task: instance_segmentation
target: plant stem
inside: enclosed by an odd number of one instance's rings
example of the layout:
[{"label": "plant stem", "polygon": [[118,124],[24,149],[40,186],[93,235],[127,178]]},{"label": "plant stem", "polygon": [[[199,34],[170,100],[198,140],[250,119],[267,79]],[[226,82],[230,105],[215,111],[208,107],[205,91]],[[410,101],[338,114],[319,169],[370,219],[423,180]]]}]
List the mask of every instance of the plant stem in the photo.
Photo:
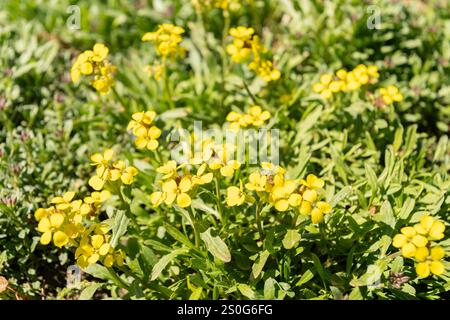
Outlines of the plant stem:
[{"label": "plant stem", "polygon": [[262,222],[260,212],[260,207],[258,202],[256,205],[256,222],[259,235],[261,240],[265,239],[264,238],[264,234]]},{"label": "plant stem", "polygon": [[192,226],[194,231],[195,242],[195,246],[198,250],[199,249],[200,243],[200,237],[199,232],[195,218],[194,210],[192,206],[190,206],[190,209],[192,210],[188,210],[189,215],[192,222]]},{"label": "plant stem", "polygon": [[221,203],[220,184],[220,173],[216,173],[215,176],[215,182],[216,200],[217,204],[220,218],[221,221],[223,226],[222,227],[226,224],[225,218],[223,212],[222,203]]}]

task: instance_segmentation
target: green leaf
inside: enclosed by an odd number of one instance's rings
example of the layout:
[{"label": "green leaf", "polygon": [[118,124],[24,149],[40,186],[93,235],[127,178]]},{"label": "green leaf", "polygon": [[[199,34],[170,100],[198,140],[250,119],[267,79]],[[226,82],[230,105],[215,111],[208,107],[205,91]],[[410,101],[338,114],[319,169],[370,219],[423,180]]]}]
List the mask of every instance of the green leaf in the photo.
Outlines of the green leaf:
[{"label": "green leaf", "polygon": [[267,260],[270,255],[269,251],[265,250],[264,251],[260,253],[258,258],[254,263],[252,267],[252,275],[254,279],[258,278],[258,277],[263,269],[265,264]]},{"label": "green leaf", "polygon": [[321,263],[319,258],[313,253],[311,253],[311,256],[313,260],[314,265],[317,271],[323,282],[324,287],[326,288],[326,278],[325,271]]},{"label": "green leaf", "polygon": [[127,230],[127,228],[129,221],[128,217],[126,215],[124,210],[118,210],[115,215],[112,226],[112,236],[110,242],[110,243],[113,248],[116,247],[118,242],[120,238]]},{"label": "green leaf", "polygon": [[415,204],[415,200],[412,198],[407,198],[404,203],[398,215],[398,218],[401,219],[405,220],[409,218],[412,211],[413,211]]},{"label": "green leaf", "polygon": [[273,278],[269,278],[265,281],[264,286],[264,299],[269,300],[271,300],[275,298],[275,281]]},{"label": "green leaf", "polygon": [[293,248],[298,244],[301,239],[301,236],[297,230],[291,230],[293,229],[289,230],[288,230],[283,239],[282,242],[284,248],[289,250],[289,249]]},{"label": "green leaf", "polygon": [[203,289],[202,287],[197,287],[197,288],[193,290],[193,291],[189,297],[189,300],[198,300],[202,297],[201,296]]},{"label": "green leaf", "polygon": [[200,234],[201,239],[204,241],[209,252],[215,257],[223,261],[224,262],[230,262],[231,260],[231,255],[227,246],[225,242],[218,236],[212,236],[211,233],[212,228],[209,228],[204,232]]},{"label": "green leaf", "polygon": [[365,164],[364,162],[366,177],[367,179],[373,195],[374,194],[375,194],[378,188],[377,179],[375,172],[370,165],[366,162]]},{"label": "green leaf", "polygon": [[395,132],[394,140],[393,144],[393,148],[396,153],[400,148],[402,146],[403,140],[403,134],[404,130],[402,126],[399,126]]},{"label": "green leaf", "polygon": [[151,280],[153,281],[154,280],[159,277],[159,276],[169,263],[179,255],[187,253],[189,250],[185,248],[179,248],[181,249],[176,249],[172,252],[162,257],[154,266],[152,270]]},{"label": "green leaf", "polygon": [[296,286],[301,286],[305,284],[314,278],[314,273],[309,269],[305,272],[304,272],[300,279],[296,284]]},{"label": "green leaf", "polygon": [[79,300],[90,300],[93,296],[99,287],[100,288],[103,284],[101,283],[92,283],[88,286],[80,293]]},{"label": "green leaf", "polygon": [[251,287],[246,284],[238,284],[237,287],[241,294],[250,299],[254,299],[255,295],[254,291],[251,288]]},{"label": "green leaf", "polygon": [[331,200],[330,203],[331,206],[334,207],[340,202],[349,196],[353,193],[353,189],[351,186],[347,186],[342,189],[336,194],[334,196]]},{"label": "green leaf", "polygon": [[379,214],[377,214],[374,218],[374,220],[380,222],[384,223],[392,228],[394,228],[396,223],[396,220],[394,216],[393,210],[389,201],[385,200],[382,205]]},{"label": "green leaf", "polygon": [[181,232],[176,228],[171,225],[167,224],[165,224],[164,227],[169,234],[176,240],[187,246],[188,248],[195,249],[195,245]]}]

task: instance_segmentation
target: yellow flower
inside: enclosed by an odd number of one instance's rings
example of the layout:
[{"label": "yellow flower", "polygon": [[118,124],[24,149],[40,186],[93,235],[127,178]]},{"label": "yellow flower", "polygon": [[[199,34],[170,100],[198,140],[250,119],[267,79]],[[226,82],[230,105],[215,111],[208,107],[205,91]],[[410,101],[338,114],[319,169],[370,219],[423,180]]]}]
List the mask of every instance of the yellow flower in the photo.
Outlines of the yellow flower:
[{"label": "yellow flower", "polygon": [[198,169],[196,174],[193,176],[192,177],[192,184],[195,185],[201,185],[206,184],[212,181],[213,177],[213,173],[209,172],[210,173],[205,173],[207,166],[206,162],[205,164],[204,162]]},{"label": "yellow flower", "polygon": [[331,212],[332,208],[330,204],[326,202],[322,201],[318,201],[320,202],[317,202],[316,207],[312,209],[311,214],[311,219],[313,224],[317,224],[323,221],[324,219],[324,214]]},{"label": "yellow flower", "polygon": [[437,220],[430,216],[426,215],[421,217],[420,221],[421,222],[415,225],[414,224],[414,228],[417,233],[426,237],[430,240],[441,240],[444,236],[445,226],[442,221]]},{"label": "yellow flower", "polygon": [[175,177],[177,174],[178,167],[177,166],[176,161],[172,160],[167,161],[164,165],[157,168],[156,171],[159,173],[163,174],[162,179],[167,179]]},{"label": "yellow flower", "polygon": [[159,128],[152,124],[157,114],[153,111],[147,111],[143,112],[134,113],[131,120],[128,125],[127,130],[132,130],[134,136],[136,136],[135,144],[138,149],[147,149],[152,151],[156,149],[159,144],[157,140],[161,135],[162,132]]},{"label": "yellow flower", "polygon": [[47,217],[40,219],[37,230],[42,233],[40,240],[40,244],[47,245],[53,240],[54,245],[58,247],[62,247],[68,243],[69,237],[64,232],[60,230],[63,224],[65,219],[63,214],[59,213],[53,213]]},{"label": "yellow flower", "polygon": [[445,250],[440,246],[435,246],[429,250],[426,248],[418,248],[415,257],[419,261],[416,265],[416,272],[419,277],[424,278],[428,277],[431,273],[435,275],[440,275],[444,273],[445,269],[444,264],[440,261],[445,255]]},{"label": "yellow flower", "polygon": [[228,206],[239,206],[243,204],[245,202],[246,196],[243,190],[243,185],[241,181],[240,183],[240,187],[232,186],[227,188],[227,192],[226,201]]},{"label": "yellow flower", "polygon": [[261,173],[260,171],[256,171],[252,173],[251,173],[249,177],[249,182],[245,184],[245,186],[248,190],[253,191],[261,192],[266,190],[267,178],[267,176],[262,174]]},{"label": "yellow flower", "polygon": [[329,99],[331,98],[333,93],[331,89],[330,90],[330,85],[332,81],[333,77],[332,74],[323,74],[320,78],[320,82],[317,83],[313,85],[313,90],[315,93],[319,93],[324,99]]},{"label": "yellow flower", "polygon": [[271,203],[277,211],[286,211],[289,207],[290,204],[298,205],[299,201],[298,196],[291,197],[297,187],[297,180],[285,180],[283,179],[279,181],[276,181],[272,189],[271,190],[269,198]]},{"label": "yellow flower", "polygon": [[114,84],[114,74],[116,71],[116,67],[114,66],[106,59],[109,52],[109,49],[104,44],[96,43],[92,50],[86,50],[79,55],[72,66],[71,71],[71,78],[74,83],[78,82],[81,76],[81,75],[92,76],[91,84],[99,93],[104,94],[108,93],[110,89]]},{"label": "yellow flower", "polygon": [[182,35],[185,31],[182,27],[176,26],[172,24],[160,24],[156,32],[149,32],[145,33],[142,37],[142,41],[149,41],[155,43],[157,53],[161,56],[165,57],[169,56],[173,57],[179,55],[183,55],[185,50],[178,45],[182,42]]},{"label": "yellow flower", "polygon": [[139,136],[145,133],[145,131],[148,127],[148,126],[152,124],[157,114],[153,111],[143,111],[141,112],[135,113],[132,115],[132,119],[129,123],[127,129],[128,130],[132,130],[135,136]]},{"label": "yellow flower", "polygon": [[403,227],[400,234],[395,235],[393,239],[393,246],[397,248],[401,248],[402,254],[405,257],[410,258],[416,255],[417,248],[424,247],[428,244],[427,238],[422,235],[417,234],[416,230],[412,227]]},{"label": "yellow flower", "polygon": [[226,47],[227,52],[235,63],[241,63],[248,60],[252,57],[252,61],[248,65],[249,69],[255,71],[258,76],[262,78],[266,82],[275,81],[280,79],[281,75],[280,71],[274,67],[272,62],[261,57],[261,53],[265,53],[267,50],[261,43],[258,36],[254,35],[255,29],[240,26],[235,28],[231,28],[229,33],[233,38],[233,42]]},{"label": "yellow flower", "polygon": [[191,203],[191,198],[188,193],[191,189],[193,185],[189,177],[182,177],[178,184],[174,179],[168,180],[162,184],[162,192],[155,192],[151,194],[150,199],[153,205],[156,206],[160,205],[163,202],[168,205],[172,205],[176,201],[177,205],[183,208],[188,207]]},{"label": "yellow flower", "polygon": [[161,130],[155,126],[151,126],[148,130],[145,130],[145,132],[140,132],[141,135],[137,136],[137,138],[135,142],[136,146],[138,149],[142,149],[147,148],[147,149],[152,151],[156,149],[157,148],[159,144],[157,140],[161,135]]},{"label": "yellow flower", "polygon": [[403,100],[403,95],[401,94],[396,86],[391,85],[386,88],[381,88],[379,89],[379,93],[383,100],[383,102],[387,105],[389,105],[395,102],[399,102]]},{"label": "yellow flower", "polygon": [[300,183],[310,189],[319,189],[323,188],[324,184],[324,181],[313,174],[309,174],[306,179],[306,180],[301,179]]},{"label": "yellow flower", "polygon": [[61,197],[54,197],[51,201],[52,204],[55,204],[56,209],[58,210],[62,210],[62,211],[67,209],[70,208],[71,204],[71,201],[75,195],[75,192],[67,192]]},{"label": "yellow flower", "polygon": [[263,125],[265,121],[269,119],[271,116],[270,112],[266,111],[263,111],[261,107],[256,105],[251,107],[250,106],[249,113],[252,116],[253,120],[252,122],[253,126],[259,127]]},{"label": "yellow flower", "polygon": [[111,247],[108,241],[108,237],[103,234],[86,235],[88,234],[82,236],[82,238],[78,247],[75,253],[75,258],[77,259],[77,263],[81,268],[85,268],[91,264],[94,264],[109,253]]}]

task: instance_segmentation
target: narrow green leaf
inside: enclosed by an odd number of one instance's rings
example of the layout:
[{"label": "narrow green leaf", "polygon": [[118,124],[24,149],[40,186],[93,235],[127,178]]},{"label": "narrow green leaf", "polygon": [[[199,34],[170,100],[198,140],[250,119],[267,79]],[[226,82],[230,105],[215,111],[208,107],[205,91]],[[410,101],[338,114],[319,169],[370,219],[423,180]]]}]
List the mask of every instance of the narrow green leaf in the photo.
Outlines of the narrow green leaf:
[{"label": "narrow green leaf", "polygon": [[79,300],[90,300],[93,296],[99,287],[100,288],[102,285],[102,283],[92,283],[84,289],[83,290],[80,294],[79,296]]},{"label": "narrow green leaf", "polygon": [[254,279],[258,278],[258,277],[263,269],[266,262],[270,254],[269,251],[265,250],[264,251],[260,253],[258,258],[254,263],[252,267],[252,274]]},{"label": "narrow green leaf", "polygon": [[224,262],[230,262],[231,260],[231,255],[227,246],[225,242],[218,236],[212,236],[211,233],[212,228],[209,228],[204,232],[200,234],[201,239],[204,241],[209,252],[215,257],[223,261]]},{"label": "narrow green leaf", "polygon": [[179,248],[181,249],[176,249],[172,252],[162,257],[154,266],[152,270],[151,281],[155,280],[172,260],[176,258],[177,256],[188,252],[188,249],[184,248]]},{"label": "narrow green leaf", "polygon": [[289,250],[289,249],[293,248],[298,244],[301,239],[301,236],[297,230],[288,230],[283,239],[282,242],[284,248]]}]

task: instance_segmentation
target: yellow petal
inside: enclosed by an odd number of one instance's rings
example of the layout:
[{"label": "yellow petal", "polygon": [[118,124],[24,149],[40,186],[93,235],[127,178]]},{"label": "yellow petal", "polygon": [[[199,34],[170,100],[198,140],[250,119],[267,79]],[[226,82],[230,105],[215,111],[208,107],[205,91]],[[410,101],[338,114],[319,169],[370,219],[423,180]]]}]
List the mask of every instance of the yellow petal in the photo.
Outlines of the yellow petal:
[{"label": "yellow petal", "polygon": [[434,218],[428,215],[427,215],[420,217],[420,224],[427,232],[432,227],[434,220],[435,222]]},{"label": "yellow petal", "polygon": [[444,264],[442,262],[438,261],[432,261],[430,264],[430,270],[433,274],[438,275],[440,275],[444,273],[445,269]]},{"label": "yellow petal", "polygon": [[402,234],[403,234],[409,238],[411,238],[415,236],[416,234],[416,232],[414,228],[409,226],[408,227],[404,227],[400,230]]},{"label": "yellow petal", "polygon": [[304,200],[305,200],[312,203],[312,202],[316,201],[317,197],[317,195],[316,191],[312,190],[305,190],[302,196]]},{"label": "yellow petal", "polygon": [[184,193],[189,191],[191,189],[192,185],[190,178],[186,177],[183,177],[180,182],[179,185],[179,187],[180,191]]},{"label": "yellow petal", "polygon": [[121,180],[124,184],[129,185],[134,182],[132,181],[134,180],[132,175],[127,173],[125,173],[121,176]]},{"label": "yellow petal", "polygon": [[104,242],[104,236],[102,235],[93,235],[91,238],[91,242],[93,247],[97,249],[101,247],[101,246]]},{"label": "yellow petal", "polygon": [[415,258],[419,261],[423,262],[424,261],[428,258],[429,252],[428,248],[426,247],[421,247],[416,249]]},{"label": "yellow petal", "polygon": [[177,205],[183,208],[188,207],[191,203],[191,199],[189,195],[185,193],[182,193],[178,195],[177,200]]},{"label": "yellow petal", "polygon": [[88,184],[95,190],[101,190],[103,187],[105,182],[99,177],[98,176],[94,176],[90,178]]},{"label": "yellow petal", "polygon": [[432,260],[436,261],[442,259],[445,255],[445,250],[440,246],[436,246],[432,248],[431,249],[431,256]]},{"label": "yellow petal", "polygon": [[102,256],[106,255],[109,251],[111,247],[109,243],[105,243],[103,244],[102,244],[98,251],[98,253]]},{"label": "yellow petal", "polygon": [[38,208],[35,212],[35,214],[34,215],[36,220],[38,221],[47,216],[47,210],[46,210],[42,208]]},{"label": "yellow petal", "polygon": [[289,202],[287,200],[283,199],[276,201],[275,205],[274,206],[276,210],[281,212],[286,211],[289,207]]},{"label": "yellow petal", "polygon": [[155,192],[150,195],[150,200],[152,204],[152,205],[156,206],[160,205],[163,200],[163,193],[161,192]]},{"label": "yellow petal", "polygon": [[116,169],[112,169],[111,171],[110,169],[110,175],[109,180],[114,181],[116,181],[121,178],[121,174],[122,175],[120,170]]},{"label": "yellow petal", "polygon": [[51,227],[51,224],[49,219],[47,218],[42,218],[39,222],[37,229],[38,231],[43,233],[46,232],[50,231]]},{"label": "yellow petal", "polygon": [[114,260],[113,256],[111,255],[107,255],[104,260],[103,263],[104,266],[110,268],[108,267],[112,267]]},{"label": "yellow petal", "polygon": [[405,235],[401,234],[396,234],[393,239],[393,246],[397,248],[402,248],[407,242],[407,237]]},{"label": "yellow petal", "polygon": [[425,247],[427,245],[428,241],[424,236],[420,235],[417,235],[413,237],[412,241],[415,246],[419,248],[421,247]]},{"label": "yellow petal", "polygon": [[48,245],[52,239],[52,235],[51,231],[46,231],[48,232],[44,232],[41,236],[40,239],[40,243],[43,245]]},{"label": "yellow petal", "polygon": [[332,209],[331,205],[329,203],[322,201],[318,201],[316,205],[319,210],[324,213],[329,213]]},{"label": "yellow petal", "polygon": [[220,170],[221,175],[225,177],[229,177],[233,175],[234,174],[234,170],[232,166],[226,165],[227,166],[223,166]]},{"label": "yellow petal", "polygon": [[428,277],[430,274],[430,270],[429,266],[427,262],[421,262],[416,265],[416,272],[419,277],[424,278]]},{"label": "yellow petal", "polygon": [[92,254],[87,260],[88,264],[95,264],[99,259],[99,255],[96,253]]},{"label": "yellow petal", "polygon": [[300,205],[301,203],[302,198],[300,194],[295,193],[290,195],[288,201],[290,206],[296,207]]},{"label": "yellow petal", "polygon": [[50,222],[52,227],[57,228],[58,228],[63,224],[64,220],[64,215],[63,215],[59,213],[55,213],[50,216]]},{"label": "yellow petal", "polygon": [[312,207],[310,202],[306,201],[302,201],[302,202],[299,209],[300,214],[307,215],[309,215],[311,213]]},{"label": "yellow petal", "polygon": [[314,208],[311,212],[311,219],[313,224],[317,224],[323,221],[323,215],[322,211],[317,208]]},{"label": "yellow petal", "polygon": [[415,256],[416,251],[416,247],[411,243],[406,243],[402,248],[402,255],[407,258],[411,258]]},{"label": "yellow petal", "polygon": [[156,140],[151,139],[150,141],[149,139],[146,146],[148,150],[152,151],[156,150],[159,145],[159,142]]},{"label": "yellow petal", "polygon": [[69,239],[67,235],[64,232],[60,231],[56,231],[54,235],[53,236],[53,242],[55,245],[56,246],[61,248],[62,247],[68,243]]}]

